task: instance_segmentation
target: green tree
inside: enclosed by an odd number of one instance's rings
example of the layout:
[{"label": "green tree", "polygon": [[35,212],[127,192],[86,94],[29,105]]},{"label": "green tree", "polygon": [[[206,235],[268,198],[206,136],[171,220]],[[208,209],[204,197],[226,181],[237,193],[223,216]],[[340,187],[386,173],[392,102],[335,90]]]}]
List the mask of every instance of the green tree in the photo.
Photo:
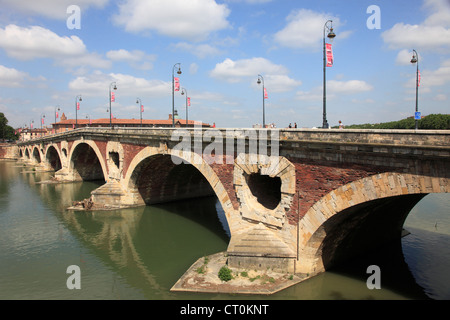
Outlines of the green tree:
[{"label": "green tree", "polygon": [[8,120],[5,116],[4,113],[0,113],[0,136],[2,141],[7,140],[17,140],[18,138],[18,134],[16,134],[14,128],[8,125]]}]

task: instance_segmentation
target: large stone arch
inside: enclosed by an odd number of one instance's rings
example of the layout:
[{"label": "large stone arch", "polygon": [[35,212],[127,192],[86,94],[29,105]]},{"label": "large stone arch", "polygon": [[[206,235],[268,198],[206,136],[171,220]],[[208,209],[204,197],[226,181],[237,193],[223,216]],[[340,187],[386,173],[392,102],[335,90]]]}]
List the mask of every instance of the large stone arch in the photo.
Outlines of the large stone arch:
[{"label": "large stone arch", "polygon": [[104,180],[107,181],[108,179],[108,173],[107,168],[102,155],[98,147],[94,141],[88,140],[79,140],[74,142],[70,150],[68,157],[68,167],[69,171],[73,176],[71,180],[75,181],[76,180],[84,180],[79,173],[78,175],[74,166],[74,154],[80,146],[84,144],[88,146],[92,149],[96,156],[99,162],[103,176]]},{"label": "large stone arch", "polygon": [[[52,143],[48,145],[47,145],[45,149],[45,162],[48,167],[56,171],[62,169],[63,165],[63,161],[61,157],[61,153],[57,145]],[[54,157],[56,156],[57,158]]]},{"label": "large stone arch", "polygon": [[147,147],[142,150],[133,158],[128,167],[126,175],[123,180],[122,186],[126,189],[129,194],[129,197],[133,199],[134,203],[144,203],[135,184],[135,180],[138,173],[136,171],[143,162],[148,160],[153,157],[171,157],[171,159],[175,161],[177,166],[190,165],[194,167],[205,179],[217,197],[224,211],[231,234],[238,220],[235,218],[236,212],[233,208],[230,198],[224,186],[217,175],[211,167],[202,157],[195,153],[186,151],[182,152],[174,151],[170,149],[164,150],[154,147]]},{"label": "large stone arch", "polygon": [[[338,246],[342,246],[340,250],[347,250],[352,251],[368,249],[366,245],[379,244],[400,237],[404,220],[412,208],[426,195],[430,193],[450,193],[449,178],[386,172],[355,181],[334,190],[326,195],[313,205],[299,221],[298,234],[298,249],[297,272],[313,275],[325,271],[327,267],[332,265]],[[351,232],[357,232],[370,242],[365,242],[353,236]],[[346,247],[343,243],[360,247],[355,249]],[[354,237],[349,241],[345,241],[348,236]],[[378,227],[375,234],[373,231]]]},{"label": "large stone arch", "polygon": [[30,158],[33,164],[40,164],[42,161],[43,156],[40,151],[39,146],[33,146],[31,150],[31,154]]},{"label": "large stone arch", "polygon": [[25,147],[23,148],[24,152],[23,150],[23,155],[25,159],[25,160],[29,161],[31,158],[31,153],[29,149],[30,148]]}]

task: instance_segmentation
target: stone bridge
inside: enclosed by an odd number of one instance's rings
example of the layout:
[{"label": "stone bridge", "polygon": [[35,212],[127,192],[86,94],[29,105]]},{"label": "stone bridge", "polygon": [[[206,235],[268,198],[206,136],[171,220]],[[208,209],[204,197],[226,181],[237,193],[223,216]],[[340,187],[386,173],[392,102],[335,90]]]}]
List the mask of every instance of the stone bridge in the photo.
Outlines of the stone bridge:
[{"label": "stone bridge", "polygon": [[93,191],[89,202],[93,209],[110,209],[151,204],[215,195],[225,212],[231,236],[227,251],[229,266],[257,269],[271,268],[285,272],[314,275],[324,271],[333,265],[364,251],[401,237],[403,223],[411,209],[428,193],[450,193],[450,131],[382,130],[246,129],[92,129],[81,129],[20,143],[18,153],[21,161],[36,166],[37,170],[54,170],[57,181],[105,180],[105,184]]}]

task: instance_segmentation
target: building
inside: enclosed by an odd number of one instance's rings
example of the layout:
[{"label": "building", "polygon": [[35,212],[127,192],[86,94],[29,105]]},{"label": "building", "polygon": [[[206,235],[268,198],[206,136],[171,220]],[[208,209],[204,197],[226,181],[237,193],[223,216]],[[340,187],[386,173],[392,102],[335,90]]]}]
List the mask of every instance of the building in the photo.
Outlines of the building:
[{"label": "building", "polygon": [[[60,133],[75,129],[75,127],[79,128],[92,127],[110,127],[110,118],[94,119],[68,119],[63,112],[60,121],[52,124],[53,128],[50,133]],[[148,127],[155,128],[159,128],[172,127],[173,123],[171,113],[167,120],[156,120],[142,119],[142,124],[140,119],[119,119],[115,118],[111,119],[111,124],[113,127],[130,128]],[[202,127],[212,127],[208,124],[193,120],[188,120],[188,124],[187,127],[201,126]],[[186,127],[186,120],[175,118],[175,127]]]},{"label": "building", "polygon": [[[52,133],[52,130],[47,128],[38,129],[22,128],[20,131],[19,141],[26,141],[44,136]],[[18,128],[16,131],[19,130]]]}]

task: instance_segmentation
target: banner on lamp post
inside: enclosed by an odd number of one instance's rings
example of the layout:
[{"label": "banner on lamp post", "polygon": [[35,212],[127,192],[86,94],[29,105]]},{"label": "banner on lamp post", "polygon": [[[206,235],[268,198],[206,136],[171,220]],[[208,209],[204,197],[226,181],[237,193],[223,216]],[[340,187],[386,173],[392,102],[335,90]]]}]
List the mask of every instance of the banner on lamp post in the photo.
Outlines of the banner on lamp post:
[{"label": "banner on lamp post", "polygon": [[179,77],[174,77],[174,91],[180,91],[180,86]]},{"label": "banner on lamp post", "polygon": [[332,45],[330,44],[326,44],[326,67],[332,67],[333,65],[333,58]]}]

